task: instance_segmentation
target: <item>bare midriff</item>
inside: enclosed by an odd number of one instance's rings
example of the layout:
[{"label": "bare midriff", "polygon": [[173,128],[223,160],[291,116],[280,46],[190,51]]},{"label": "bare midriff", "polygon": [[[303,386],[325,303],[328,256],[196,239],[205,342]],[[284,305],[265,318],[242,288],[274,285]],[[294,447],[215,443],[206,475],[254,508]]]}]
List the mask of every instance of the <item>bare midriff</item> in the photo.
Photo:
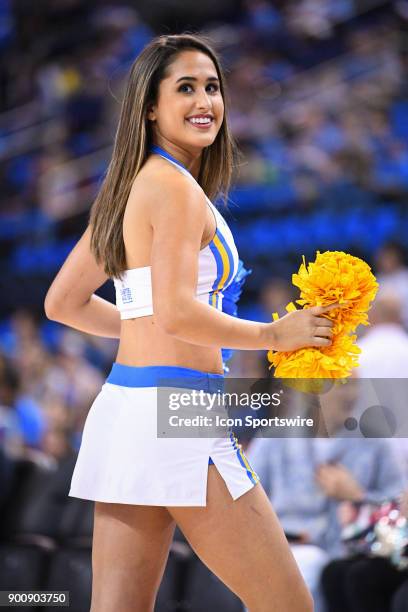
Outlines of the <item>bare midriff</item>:
[{"label": "bare midriff", "polygon": [[133,319],[121,320],[121,336],[116,361],[122,364],[132,366],[165,365],[170,365],[189,368],[211,373],[223,374],[221,353],[220,349],[196,345],[182,341],[167,333],[156,323],[154,315]]}]

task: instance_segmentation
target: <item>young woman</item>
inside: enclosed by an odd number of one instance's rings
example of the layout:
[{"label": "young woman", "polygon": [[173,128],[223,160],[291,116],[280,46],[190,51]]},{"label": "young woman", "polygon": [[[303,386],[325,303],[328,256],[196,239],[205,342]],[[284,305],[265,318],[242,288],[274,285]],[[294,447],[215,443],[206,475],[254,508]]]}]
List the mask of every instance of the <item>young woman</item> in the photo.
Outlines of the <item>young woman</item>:
[{"label": "young woman", "polygon": [[[156,593],[163,574],[176,522],[199,557],[254,612],[307,612],[314,607],[280,526],[257,477],[234,438],[171,439],[157,437],[157,394],[163,378],[183,377],[188,387],[214,392],[222,379],[221,348],[290,350],[305,346],[324,346],[330,344],[331,322],[322,315],[330,309],[316,308],[290,313],[278,321],[266,324],[237,319],[221,311],[222,291],[233,279],[237,271],[238,253],[226,222],[208,198],[228,192],[233,163],[234,147],[227,123],[224,77],[217,57],[204,37],[192,35],[160,36],[147,45],[132,66],[123,101],[111,163],[91,212],[90,224],[49,288],[44,307],[48,317],[85,332],[120,339],[116,361],[88,415],[69,495],[95,500],[92,612],[147,612],[153,610]],[[109,277],[115,281],[117,307],[93,294]]]}]

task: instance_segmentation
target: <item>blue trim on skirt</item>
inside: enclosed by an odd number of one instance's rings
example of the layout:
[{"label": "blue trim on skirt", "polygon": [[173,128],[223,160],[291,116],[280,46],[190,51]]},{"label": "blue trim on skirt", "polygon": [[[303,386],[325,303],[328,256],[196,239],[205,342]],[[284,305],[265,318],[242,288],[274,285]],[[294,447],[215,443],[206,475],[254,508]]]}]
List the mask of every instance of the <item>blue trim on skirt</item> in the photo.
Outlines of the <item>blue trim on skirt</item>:
[{"label": "blue trim on skirt", "polygon": [[210,373],[188,368],[176,366],[129,366],[114,362],[106,381],[108,383],[126,387],[175,387],[202,390],[209,393],[222,392],[224,387],[224,375],[220,374]]}]

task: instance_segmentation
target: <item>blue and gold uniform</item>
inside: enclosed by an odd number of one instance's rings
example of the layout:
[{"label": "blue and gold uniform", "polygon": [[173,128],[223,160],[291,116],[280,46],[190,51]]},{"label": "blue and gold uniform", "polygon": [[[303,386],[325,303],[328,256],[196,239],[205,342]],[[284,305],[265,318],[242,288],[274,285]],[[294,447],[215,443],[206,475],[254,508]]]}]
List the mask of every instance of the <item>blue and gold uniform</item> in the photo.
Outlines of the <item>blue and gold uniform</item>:
[{"label": "blue and gold uniform", "polygon": [[[220,213],[207,197],[207,202],[215,217],[216,223],[216,232],[209,244],[199,251],[198,262],[198,279],[196,291],[196,297],[201,301],[205,302],[222,311],[223,290],[231,284],[238,270],[239,257],[232,234],[226,222]],[[121,279],[114,279],[116,295],[116,303],[123,319],[153,315],[151,275],[151,266],[128,269],[123,274]],[[195,182],[195,180],[187,169],[178,161],[160,147],[154,146],[152,152],[159,154],[173,164],[176,168]]]},{"label": "blue and gold uniform", "polygon": [[[160,387],[201,390],[210,395],[222,391],[224,376],[176,366],[157,366],[135,367],[114,363],[111,372],[89,411],[85,424],[80,449],[71,484],[70,496],[106,502],[162,506],[205,506],[208,464],[214,464],[220,473],[234,501],[260,481],[230,429],[226,428],[215,437],[198,436],[184,437],[158,437]],[[207,197],[208,203],[216,219],[216,231],[210,243],[199,252],[196,298],[222,311],[223,291],[230,286],[239,270],[238,254],[230,229],[221,214]],[[126,270],[121,279],[114,279],[117,306],[122,320],[153,315],[151,268],[148,266]],[[161,155],[187,176],[195,180],[184,166],[161,148],[153,147],[152,152]],[[185,412],[190,417],[194,417],[194,410],[189,405]],[[229,415],[222,406],[218,411],[221,417]]]}]

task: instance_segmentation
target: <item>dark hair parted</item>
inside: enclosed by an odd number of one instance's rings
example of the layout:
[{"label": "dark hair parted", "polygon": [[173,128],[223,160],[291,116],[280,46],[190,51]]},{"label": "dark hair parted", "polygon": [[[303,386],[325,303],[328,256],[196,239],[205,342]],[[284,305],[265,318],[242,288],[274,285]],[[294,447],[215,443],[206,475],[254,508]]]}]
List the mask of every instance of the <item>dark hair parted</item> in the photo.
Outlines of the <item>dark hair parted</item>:
[{"label": "dark hair parted", "polygon": [[106,273],[110,278],[119,277],[126,268],[126,259],[123,238],[123,220],[127,202],[134,179],[147,159],[152,141],[152,128],[146,114],[150,105],[157,103],[160,82],[167,77],[169,68],[180,52],[188,50],[197,50],[207,55],[213,62],[218,74],[220,89],[224,102],[224,119],[214,142],[203,150],[198,182],[210,199],[220,196],[227,201],[237,149],[228,126],[225,90],[225,77],[218,57],[207,38],[201,35],[186,33],[174,35],[164,35],[154,38],[142,51],[132,65],[126,85],[118,122],[111,159],[103,181],[90,212],[91,236],[91,249],[98,263],[103,264]]}]

